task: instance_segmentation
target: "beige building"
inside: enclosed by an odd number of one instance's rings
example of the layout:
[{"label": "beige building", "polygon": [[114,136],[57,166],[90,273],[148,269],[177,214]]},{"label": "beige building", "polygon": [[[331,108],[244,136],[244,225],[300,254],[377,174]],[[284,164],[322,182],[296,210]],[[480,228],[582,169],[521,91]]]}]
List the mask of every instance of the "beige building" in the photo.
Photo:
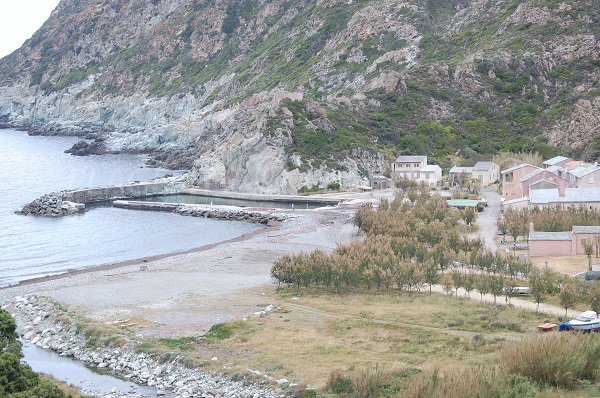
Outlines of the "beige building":
[{"label": "beige building", "polygon": [[499,181],[500,177],[500,170],[498,165],[492,162],[486,161],[480,161],[474,165],[472,174],[474,179],[478,180],[482,187],[488,186],[495,183]]},{"label": "beige building", "polygon": [[464,176],[473,179],[478,180],[483,188],[484,187],[493,184],[499,181],[500,177],[500,170],[498,165],[492,162],[482,161],[476,163],[473,167],[468,167],[454,166],[449,171],[449,175],[452,185],[456,185],[459,180]]},{"label": "beige building", "polygon": [[393,179],[407,178],[419,182],[423,182],[431,186],[435,186],[442,180],[442,171],[439,165],[427,165],[427,156],[399,156],[395,162],[391,164],[391,174]]}]

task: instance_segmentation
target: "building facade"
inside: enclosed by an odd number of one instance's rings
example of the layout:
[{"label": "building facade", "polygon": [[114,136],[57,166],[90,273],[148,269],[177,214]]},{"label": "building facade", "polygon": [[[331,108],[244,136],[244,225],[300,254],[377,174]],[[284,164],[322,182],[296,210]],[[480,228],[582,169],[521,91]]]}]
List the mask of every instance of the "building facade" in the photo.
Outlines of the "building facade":
[{"label": "building facade", "polygon": [[393,179],[407,178],[420,183],[423,182],[431,186],[437,185],[442,180],[442,169],[437,165],[427,165],[427,156],[399,156],[396,161],[391,164],[391,174]]},{"label": "building facade", "polygon": [[530,257],[552,256],[558,256],[585,255],[584,244],[590,242],[594,242],[597,236],[600,236],[600,226],[574,226],[570,232],[535,232],[533,224],[530,224],[529,243],[529,253]]}]

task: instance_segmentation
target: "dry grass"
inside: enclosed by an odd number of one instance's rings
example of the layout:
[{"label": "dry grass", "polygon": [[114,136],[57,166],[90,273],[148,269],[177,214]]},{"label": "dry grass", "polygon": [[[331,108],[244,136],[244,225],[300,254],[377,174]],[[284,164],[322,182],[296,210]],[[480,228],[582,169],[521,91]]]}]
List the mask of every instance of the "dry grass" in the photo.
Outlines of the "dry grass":
[{"label": "dry grass", "polygon": [[[433,294],[417,294],[392,297],[386,294],[356,295],[326,296],[317,295],[294,300],[286,296],[275,295],[272,300],[282,300],[283,312],[247,321],[251,326],[235,334],[232,338],[199,347],[198,355],[208,358],[213,355],[223,356],[228,363],[259,370],[276,377],[286,377],[298,382],[323,387],[332,370],[348,371],[373,368],[380,364],[386,364],[386,371],[391,373],[411,368],[431,369],[437,366],[450,367],[496,362],[499,358],[499,351],[506,343],[505,336],[519,336],[534,330],[536,325],[544,320],[543,316],[512,309],[497,309],[490,305]],[[411,329],[388,324],[372,323],[374,319],[477,332],[482,335],[466,334],[462,336],[449,335],[442,331]],[[529,325],[521,330],[514,326],[518,321]]]},{"label": "dry grass", "polygon": [[595,381],[599,375],[600,363],[600,342],[595,335],[587,334],[560,334],[553,333],[546,335],[540,335],[527,339],[505,349],[502,355],[502,364],[508,372],[522,375],[540,384],[546,384],[561,387],[571,387],[582,381]]},{"label": "dry grass", "polygon": [[[545,262],[547,261],[549,267],[558,272],[563,274],[570,275],[588,271],[588,260],[586,256],[580,255],[582,256],[570,256],[548,257],[534,257],[530,258],[533,264],[540,268],[545,267]],[[600,263],[600,259],[593,258],[593,264]]]}]

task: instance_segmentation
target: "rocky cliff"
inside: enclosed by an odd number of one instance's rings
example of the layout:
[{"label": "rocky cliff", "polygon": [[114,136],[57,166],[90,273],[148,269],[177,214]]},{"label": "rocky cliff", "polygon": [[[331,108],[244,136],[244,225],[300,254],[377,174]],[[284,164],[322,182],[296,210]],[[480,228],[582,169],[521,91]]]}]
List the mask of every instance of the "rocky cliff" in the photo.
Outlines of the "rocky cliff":
[{"label": "rocky cliff", "polygon": [[600,10],[594,0],[404,0],[62,0],[47,22],[22,48],[0,61],[0,122],[26,128],[35,133],[89,134],[96,139],[92,150],[150,152],[155,162],[175,168],[191,168],[194,183],[215,182],[237,190],[265,192],[294,192],[300,187],[339,181],[345,184],[364,183],[366,176],[385,172],[387,161],[401,153],[424,153],[444,166],[462,159],[469,161],[500,151],[537,150],[548,156],[561,151],[590,159],[600,156],[599,126],[600,94]]}]

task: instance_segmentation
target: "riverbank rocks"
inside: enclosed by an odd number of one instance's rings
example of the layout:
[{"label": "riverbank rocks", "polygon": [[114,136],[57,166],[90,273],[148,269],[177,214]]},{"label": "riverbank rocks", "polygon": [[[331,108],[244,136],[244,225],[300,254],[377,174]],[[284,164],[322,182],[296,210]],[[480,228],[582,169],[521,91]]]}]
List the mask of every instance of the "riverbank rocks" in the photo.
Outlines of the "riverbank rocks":
[{"label": "riverbank rocks", "polygon": [[188,205],[179,205],[174,211],[175,213],[186,216],[210,218],[215,219],[226,220],[247,221],[267,225],[273,222],[283,222],[295,218],[296,216],[288,213],[280,212],[247,210],[247,209],[232,207],[212,207]]},{"label": "riverbank rocks", "polygon": [[61,194],[57,193],[43,195],[43,196],[26,205],[16,213],[24,215],[37,215],[55,217],[77,214],[85,211],[85,206],[84,204],[63,200]]},{"label": "riverbank rocks", "polygon": [[[295,386],[288,382],[280,384],[272,377],[249,372],[247,374],[235,373],[231,375],[224,373],[229,369],[225,364],[222,371],[211,371],[198,368],[196,363],[189,358],[178,353],[154,353],[136,352],[129,347],[135,343],[120,343],[115,345],[93,344],[85,336],[85,331],[73,321],[66,309],[60,305],[40,296],[18,296],[3,308],[12,314],[17,323],[17,330],[25,344],[34,344],[39,347],[52,350],[62,356],[70,357],[83,362],[88,366],[101,369],[126,380],[153,388],[154,392],[149,395],[114,390],[109,393],[96,391],[83,391],[88,396],[111,398],[146,398],[160,396],[179,398],[203,397],[210,398],[244,398],[249,397],[272,398],[282,398],[292,396]],[[274,311],[277,307],[271,306],[264,309],[265,314]]]}]

